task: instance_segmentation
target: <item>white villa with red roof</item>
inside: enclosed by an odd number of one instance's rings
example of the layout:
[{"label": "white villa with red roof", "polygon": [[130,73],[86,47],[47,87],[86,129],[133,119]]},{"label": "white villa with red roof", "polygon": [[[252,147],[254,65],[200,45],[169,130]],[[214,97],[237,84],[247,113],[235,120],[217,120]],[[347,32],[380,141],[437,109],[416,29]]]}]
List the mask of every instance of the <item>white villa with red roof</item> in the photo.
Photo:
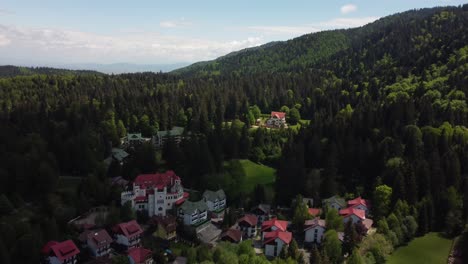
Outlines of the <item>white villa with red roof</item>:
[{"label": "white villa with red roof", "polygon": [[244,238],[251,238],[256,236],[256,229],[258,221],[258,217],[252,214],[247,214],[242,217],[242,218],[238,220],[238,225],[240,229],[243,233]]},{"label": "white villa with red roof", "polygon": [[324,234],[326,230],[326,221],[317,217],[311,220],[306,220],[304,224],[305,240],[303,241],[310,243],[315,243],[320,244],[322,240]]},{"label": "white villa with red roof", "polygon": [[179,205],[183,203],[189,194],[184,192],[180,177],[177,176],[174,171],[167,171],[164,173],[148,174],[144,174],[137,176],[133,183],[133,190],[131,191],[122,192],[121,197],[121,204],[123,205],[127,202],[131,202],[133,208],[138,211],[146,210],[150,216],[156,215],[165,216],[168,210],[173,209],[175,205]]},{"label": "white villa with red roof", "polygon": [[98,257],[109,255],[111,251],[111,243],[114,241],[105,229],[95,231],[87,230],[83,232],[80,236],[79,240],[83,242],[90,251],[93,256]]},{"label": "white villa with red roof", "polygon": [[273,219],[265,221],[262,224],[261,231],[263,232],[262,236],[263,238],[266,232],[267,232],[279,230],[280,231],[287,231],[288,223],[288,221],[280,220],[273,218]]},{"label": "white villa with red roof", "polygon": [[343,222],[346,223],[349,221],[352,221],[353,225],[354,224],[361,222],[366,219],[365,211],[363,210],[351,207],[349,208],[343,209],[339,211],[339,213],[343,218]]},{"label": "white villa with red roof", "polygon": [[347,201],[348,207],[364,210],[367,217],[370,207],[370,201],[365,199],[362,199],[360,196],[355,199]]},{"label": "white villa with red roof", "polygon": [[143,232],[143,231],[139,224],[134,220],[125,223],[121,223],[113,227],[112,230],[114,233],[114,238],[116,242],[117,243],[128,248],[131,248],[139,246],[141,241],[141,236]]},{"label": "white villa with red roof", "polygon": [[282,112],[276,112],[272,111],[271,114],[270,118],[266,121],[266,125],[270,127],[281,127],[285,125],[286,125],[286,113]]},{"label": "white villa with red roof", "polygon": [[41,250],[42,254],[46,257],[47,262],[51,264],[74,264],[78,262],[77,258],[80,251],[77,247],[72,240],[68,240],[61,242],[51,241],[46,244]]},{"label": "white villa with red roof", "polygon": [[282,231],[278,229],[270,232],[265,232],[264,235],[263,241],[264,249],[264,253],[266,256],[273,257],[277,257],[280,253],[284,245],[289,245],[292,240],[292,234],[293,233],[289,232]]}]

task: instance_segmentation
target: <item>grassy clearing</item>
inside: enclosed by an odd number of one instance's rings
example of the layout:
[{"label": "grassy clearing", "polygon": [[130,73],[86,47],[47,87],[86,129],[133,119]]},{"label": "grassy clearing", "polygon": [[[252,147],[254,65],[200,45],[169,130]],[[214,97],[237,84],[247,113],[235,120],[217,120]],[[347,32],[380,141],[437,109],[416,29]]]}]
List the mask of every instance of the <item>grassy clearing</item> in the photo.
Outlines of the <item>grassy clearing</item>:
[{"label": "grassy clearing", "polygon": [[274,183],[275,179],[275,169],[267,166],[255,163],[249,160],[239,160],[239,164],[241,165],[245,172],[245,179],[243,182],[242,190],[247,193],[252,192],[256,184],[260,184],[265,185],[270,185]]},{"label": "grassy clearing", "polygon": [[398,248],[388,259],[387,263],[392,264],[406,263],[419,264],[438,264],[447,263],[447,260],[452,243],[452,240],[445,238],[441,236],[437,233],[429,233],[422,237],[417,238],[412,241],[406,246]]}]

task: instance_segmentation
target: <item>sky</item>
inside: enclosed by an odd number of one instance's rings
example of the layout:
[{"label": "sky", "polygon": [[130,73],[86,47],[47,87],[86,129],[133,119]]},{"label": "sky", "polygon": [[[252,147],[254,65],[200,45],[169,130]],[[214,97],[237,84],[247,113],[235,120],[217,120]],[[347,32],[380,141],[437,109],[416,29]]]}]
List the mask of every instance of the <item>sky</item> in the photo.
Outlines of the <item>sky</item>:
[{"label": "sky", "polygon": [[110,64],[114,63],[157,64],[188,63],[212,59],[240,49],[257,46],[271,41],[286,40],[308,33],[331,29],[361,26],[391,14],[417,8],[463,4],[467,1],[451,0],[362,0],[347,1],[331,0],[326,1],[312,0],[237,0],[233,1],[211,0],[174,0],[170,1],[148,0],[20,0],[0,0],[0,64],[7,64],[31,66],[54,66],[58,65],[88,63]]}]

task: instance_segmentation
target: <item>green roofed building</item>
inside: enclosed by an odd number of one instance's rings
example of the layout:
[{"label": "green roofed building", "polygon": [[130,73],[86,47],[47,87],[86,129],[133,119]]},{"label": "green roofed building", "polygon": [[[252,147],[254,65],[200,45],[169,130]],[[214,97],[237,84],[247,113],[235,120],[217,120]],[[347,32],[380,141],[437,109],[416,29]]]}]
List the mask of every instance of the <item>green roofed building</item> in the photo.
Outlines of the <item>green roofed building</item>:
[{"label": "green roofed building", "polygon": [[224,211],[226,207],[226,197],[225,192],[221,189],[216,191],[206,190],[203,194],[203,198],[206,203],[207,207],[208,205],[208,210],[216,215],[216,217],[222,217]]},{"label": "green roofed building", "polygon": [[329,208],[333,208],[337,210],[342,210],[340,209],[346,208],[346,201],[342,198],[336,195],[326,199],[325,199],[322,201],[323,205],[329,207]]},{"label": "green roofed building", "polygon": [[201,200],[196,202],[186,201],[178,208],[178,212],[177,212],[179,219],[181,219],[185,225],[190,225],[197,226],[202,224],[208,221],[208,207],[203,199]]},{"label": "green roofed building", "polygon": [[185,128],[181,127],[174,126],[171,130],[163,131],[158,131],[153,137],[153,144],[158,148],[162,148],[168,139],[170,138],[175,141],[178,145],[179,144],[183,137],[184,129]]}]

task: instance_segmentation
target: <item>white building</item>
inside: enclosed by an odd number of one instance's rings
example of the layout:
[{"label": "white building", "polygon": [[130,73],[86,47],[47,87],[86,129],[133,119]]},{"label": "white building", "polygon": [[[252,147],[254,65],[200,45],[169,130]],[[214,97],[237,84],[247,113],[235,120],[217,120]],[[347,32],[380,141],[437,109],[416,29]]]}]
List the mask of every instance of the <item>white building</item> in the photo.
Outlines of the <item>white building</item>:
[{"label": "white building", "polygon": [[264,233],[264,237],[263,242],[265,248],[263,253],[267,256],[272,257],[277,257],[280,253],[284,245],[289,245],[292,240],[292,233],[278,230],[273,231]]},{"label": "white building", "polygon": [[164,131],[159,131],[153,136],[152,140],[155,147],[160,148],[164,147],[164,146],[168,139],[172,139],[176,144],[178,144],[182,141],[183,137],[184,128],[175,126],[170,130]]},{"label": "white building", "polygon": [[79,240],[83,243],[84,247],[88,248],[91,254],[96,257],[108,256],[111,252],[111,243],[114,241],[105,229],[101,229],[99,230],[86,230],[79,236]]},{"label": "white building", "polygon": [[342,217],[343,215],[343,220],[345,224],[349,221],[352,221],[353,225],[354,224],[361,222],[366,219],[365,212],[364,210],[359,209],[351,207],[352,208],[348,208],[340,210],[339,213]]},{"label": "white building", "polygon": [[238,220],[238,225],[240,229],[243,233],[244,238],[251,238],[256,236],[257,232],[256,232],[258,220],[257,216],[256,216],[252,214],[246,214],[245,216]]},{"label": "white building", "polygon": [[318,218],[316,218],[312,220],[306,220],[304,225],[305,239],[304,241],[308,243],[315,243],[320,244],[323,238],[323,236],[326,230],[326,224],[325,220],[323,220],[317,217]]},{"label": "white building", "polygon": [[203,199],[206,203],[209,211],[215,214],[219,217],[224,214],[224,211],[226,207],[226,197],[225,192],[221,189],[217,191],[213,191],[207,190],[203,193]]},{"label": "white building", "polygon": [[192,225],[197,226],[202,224],[208,221],[208,207],[205,202],[204,200],[199,200],[201,201],[195,202],[185,201],[179,208],[177,212],[178,217],[182,220],[185,225]]},{"label": "white building", "polygon": [[117,225],[112,228],[114,235],[115,242],[127,248],[132,248],[137,247],[140,245],[141,241],[141,236],[143,232],[143,231],[139,225],[135,220],[130,221],[125,223],[121,223]]},{"label": "white building", "polygon": [[286,125],[286,113],[282,112],[276,112],[272,111],[271,114],[270,118],[266,121],[266,125],[270,127],[275,127],[277,128],[282,127]]},{"label": "white building", "polygon": [[138,176],[133,183],[133,190],[124,192],[121,195],[121,201],[122,205],[130,201],[133,209],[139,211],[147,211],[150,216],[156,215],[165,216],[168,210],[173,209],[177,205],[181,205],[188,196],[188,193],[184,193],[180,178],[172,171],[168,171],[164,173],[148,174],[143,174]]}]

